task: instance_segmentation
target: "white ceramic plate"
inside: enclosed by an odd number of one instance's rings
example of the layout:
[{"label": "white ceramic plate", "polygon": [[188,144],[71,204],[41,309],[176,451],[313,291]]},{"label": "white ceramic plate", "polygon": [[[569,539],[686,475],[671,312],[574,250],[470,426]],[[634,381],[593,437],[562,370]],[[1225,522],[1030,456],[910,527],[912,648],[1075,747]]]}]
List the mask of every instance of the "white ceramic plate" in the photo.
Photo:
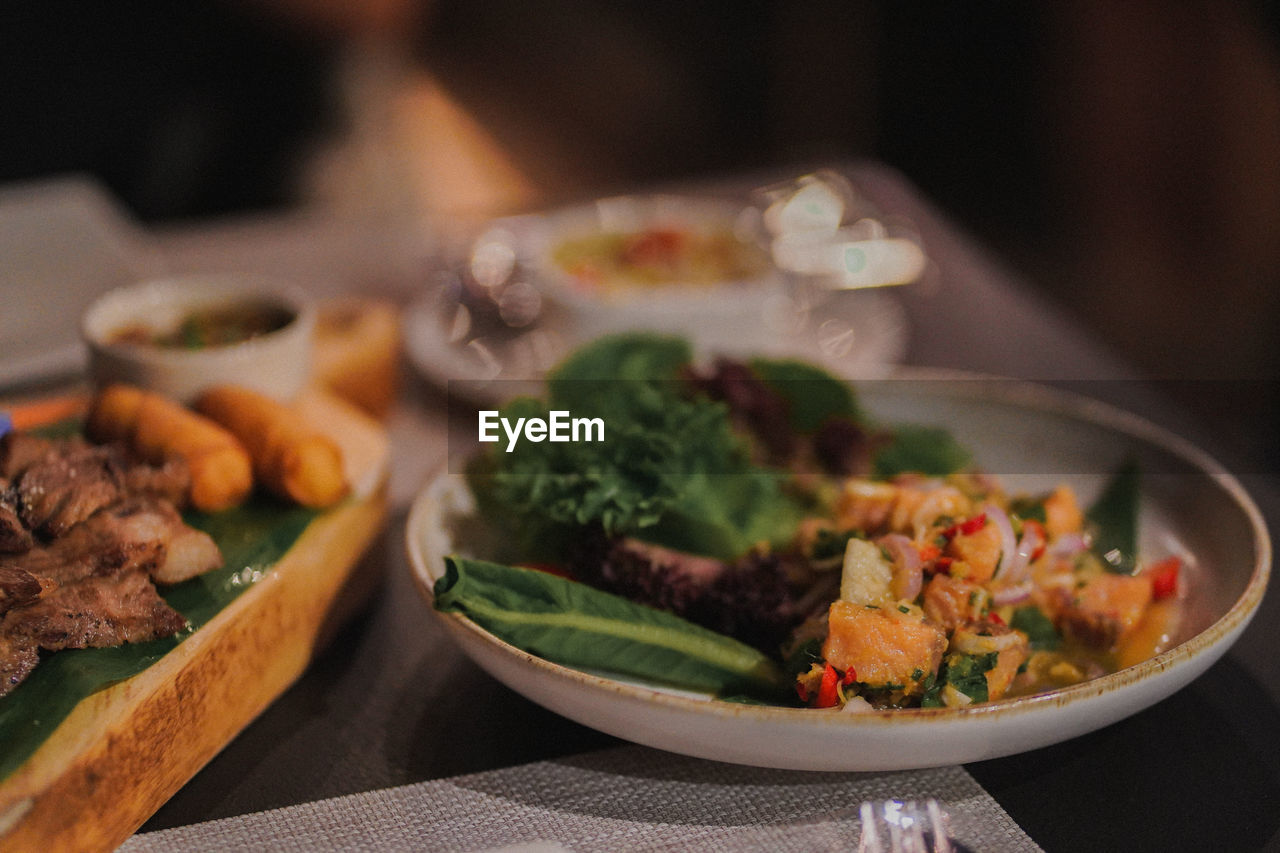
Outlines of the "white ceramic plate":
[{"label": "white ceramic plate", "polygon": [[[1177,646],[1139,665],[1091,681],[1044,694],[962,709],[919,709],[861,714],[741,705],[589,673],[547,662],[501,642],[460,614],[437,614],[466,653],[496,678],[539,704],[581,723],[642,744],[709,759],[777,768],[843,771],[869,771],[946,765],[988,759],[1046,746],[1106,726],[1167,697],[1209,668],[1239,636],[1260,603],[1270,570],[1271,550],[1262,516],[1236,479],[1199,450],[1152,424],[1097,403],[1022,384],[911,373],[907,379],[864,383],[858,387],[862,402],[877,420],[946,425],[974,454],[979,465],[1001,476],[1011,490],[1042,488],[1065,480],[1091,500],[1122,459],[1135,457],[1144,470],[1141,519],[1142,547],[1191,554],[1183,635]],[[461,476],[447,473],[431,483],[417,499],[409,517],[407,542],[416,579],[428,599],[472,507]],[[483,557],[484,538],[469,550]]]}]

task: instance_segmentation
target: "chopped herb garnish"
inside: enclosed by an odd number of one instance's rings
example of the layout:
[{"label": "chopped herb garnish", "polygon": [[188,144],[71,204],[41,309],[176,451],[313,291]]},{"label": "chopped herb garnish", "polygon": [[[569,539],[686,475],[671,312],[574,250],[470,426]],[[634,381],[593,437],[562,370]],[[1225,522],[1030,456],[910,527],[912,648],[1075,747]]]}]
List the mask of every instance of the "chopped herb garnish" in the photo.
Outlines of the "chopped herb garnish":
[{"label": "chopped herb garnish", "polygon": [[1024,605],[1014,611],[1010,620],[1010,627],[1027,634],[1032,650],[1055,650],[1061,645],[1061,637],[1051,621],[1040,608],[1034,605]]}]

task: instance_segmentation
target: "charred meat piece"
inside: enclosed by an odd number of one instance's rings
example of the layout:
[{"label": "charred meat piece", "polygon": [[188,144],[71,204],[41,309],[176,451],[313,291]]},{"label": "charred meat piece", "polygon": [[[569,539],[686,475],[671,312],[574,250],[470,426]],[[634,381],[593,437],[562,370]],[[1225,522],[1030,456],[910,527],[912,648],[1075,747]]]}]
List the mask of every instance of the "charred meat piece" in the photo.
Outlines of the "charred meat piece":
[{"label": "charred meat piece", "polygon": [[9,563],[36,575],[50,578],[62,584],[72,583],[85,577],[107,575],[138,569],[147,572],[158,582],[171,585],[222,565],[222,556],[216,544],[206,533],[187,526],[170,503],[150,498],[133,498],[101,510],[51,543],[11,559]]},{"label": "charred meat piece", "polygon": [[71,648],[104,647],[147,641],[174,635],[186,626],[186,620],[162,599],[145,573],[134,570],[110,576],[94,576],[58,589],[31,605],[10,611],[0,625],[0,635],[14,640],[29,639],[42,648],[52,650]]},{"label": "charred meat piece", "polygon": [[748,554],[712,581],[705,594],[696,602],[687,615],[691,621],[735,638],[768,654],[774,654],[801,620],[798,610],[795,591],[788,582],[784,565],[777,555]]},{"label": "charred meat piece", "polygon": [[184,505],[190,482],[189,470],[182,460],[176,459],[154,466],[133,458],[120,444],[91,446],[77,440],[47,443],[45,452],[22,469],[13,483],[12,492],[18,515],[25,526],[45,540],[55,539],[100,509],[129,496],[147,496],[165,499],[177,506]]},{"label": "charred meat piece", "polygon": [[10,636],[0,633],[0,697],[4,696],[25,679],[39,662],[38,647],[29,637]]},{"label": "charred meat piece", "polygon": [[222,558],[221,551],[209,535],[186,524],[171,503],[146,497],[131,499],[99,512],[82,525],[88,533],[140,553],[150,547],[158,547],[158,556],[146,566],[153,580],[165,584],[177,583],[221,566]]},{"label": "charred meat piece", "polygon": [[15,607],[20,607],[34,602],[57,586],[51,579],[39,577],[20,567],[0,564],[0,616]]},{"label": "charred meat piece", "polygon": [[58,448],[68,442],[51,439],[24,432],[11,431],[0,437],[0,475],[8,479],[13,479],[29,466],[56,452]]},{"label": "charred meat piece", "polygon": [[64,450],[48,454],[25,468],[15,482],[19,516],[28,528],[44,539],[56,538],[103,507],[115,502],[122,495],[122,477],[113,454],[99,448],[85,447],[69,447]]},{"label": "charred meat piece", "polygon": [[770,654],[775,650],[802,618],[797,599],[797,590],[791,586],[783,560],[777,556],[750,554],[732,564],[631,539],[609,539],[599,532],[580,541],[572,565],[574,576],[588,584],[639,603],[671,612],[695,623],[731,636]]},{"label": "charred meat piece", "polygon": [[149,496],[163,499],[178,508],[186,507],[191,481],[190,472],[186,462],[181,457],[171,457],[158,466],[132,459],[126,459],[123,464],[124,476],[124,491],[131,496]]},{"label": "charred meat piece", "polygon": [[711,579],[702,571],[690,571],[680,558],[679,552],[645,546],[634,540],[611,539],[598,530],[583,537],[576,545],[576,553],[571,561],[574,576],[595,587],[649,606],[684,616],[704,593]]},{"label": "charred meat piece", "polygon": [[149,515],[133,512],[130,505],[122,504],[99,512],[52,543],[34,548],[27,553],[9,560],[8,564],[25,570],[36,576],[47,577],[64,586],[92,576],[107,576],[127,571],[139,570],[150,573],[165,560],[166,543],[151,535],[157,525]]},{"label": "charred meat piece", "polygon": [[25,552],[35,544],[34,537],[21,521],[15,506],[12,493],[7,489],[0,491],[0,554],[13,554]]}]

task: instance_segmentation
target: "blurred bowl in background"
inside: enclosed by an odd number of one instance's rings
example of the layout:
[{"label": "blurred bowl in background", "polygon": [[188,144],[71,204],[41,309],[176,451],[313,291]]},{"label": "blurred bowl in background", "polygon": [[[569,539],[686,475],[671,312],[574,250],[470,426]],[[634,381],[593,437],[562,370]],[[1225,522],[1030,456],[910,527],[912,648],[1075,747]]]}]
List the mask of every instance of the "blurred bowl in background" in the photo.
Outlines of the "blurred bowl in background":
[{"label": "blurred bowl in background", "polygon": [[717,325],[740,330],[744,323],[757,325],[770,300],[783,293],[786,283],[764,248],[759,212],[748,205],[720,198],[677,195],[619,196],[545,213],[495,221],[475,242],[471,256],[472,272],[479,281],[500,276],[511,261],[523,265],[547,299],[563,307],[578,337],[587,338],[613,332],[652,329],[695,335]]},{"label": "blurred bowl in background", "polygon": [[191,402],[203,388],[228,382],[256,390],[283,401],[291,400],[310,380],[316,311],[313,302],[298,289],[265,277],[233,274],[212,275],[200,274],[149,280],[110,291],[91,304],[82,317],[81,332],[89,354],[89,376],[96,385],[122,381],[150,389],[184,402]]}]

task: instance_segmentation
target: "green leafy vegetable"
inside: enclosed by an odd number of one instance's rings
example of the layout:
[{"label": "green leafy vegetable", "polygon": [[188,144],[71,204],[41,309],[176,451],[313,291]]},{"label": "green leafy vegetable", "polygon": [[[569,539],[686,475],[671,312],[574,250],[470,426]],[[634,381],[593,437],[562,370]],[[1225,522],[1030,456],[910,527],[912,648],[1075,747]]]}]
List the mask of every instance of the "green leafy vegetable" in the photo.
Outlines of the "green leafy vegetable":
[{"label": "green leafy vegetable", "polygon": [[687,341],[680,337],[638,333],[627,333],[603,337],[577,350],[560,363],[549,375],[549,383],[581,381],[668,381],[678,379],[682,370],[692,362],[692,349]]},{"label": "green leafy vegetable", "polygon": [[1032,650],[1055,650],[1061,645],[1061,637],[1053,623],[1037,605],[1025,605],[1014,610],[1009,626],[1028,635]]},{"label": "green leafy vegetable", "polygon": [[865,421],[852,387],[846,382],[832,376],[822,369],[806,363],[792,360],[775,360],[756,358],[749,361],[749,366],[756,375],[786,400],[791,424],[799,432],[811,434],[831,418],[840,417],[861,423]]},{"label": "green leafy vegetable", "polygon": [[949,432],[942,428],[908,424],[894,426],[890,434],[890,443],[876,453],[873,462],[873,476],[880,478],[888,478],[902,473],[917,472],[930,476],[943,476],[961,471],[971,463],[970,452],[959,444]]},{"label": "green leafy vegetable", "polygon": [[[546,417],[550,410],[570,410],[576,416],[601,418],[606,424],[603,442],[519,442],[510,452],[498,445],[473,460],[467,478],[483,511],[510,521],[515,536],[532,558],[555,556],[566,540],[583,528],[598,525],[609,536],[634,536],[662,545],[727,560],[735,559],[761,541],[776,542],[790,535],[804,508],[782,490],[783,474],[751,464],[744,441],[733,432],[726,406],[705,397],[689,396],[687,386],[670,378],[687,366],[688,349],[684,341],[645,335],[608,338],[575,355],[549,377],[547,403],[522,397],[503,409],[503,418]],[[619,371],[619,379],[600,378],[609,368]]]},{"label": "green leafy vegetable", "polygon": [[441,611],[462,613],[495,636],[526,651],[564,665],[607,671],[675,686],[727,695],[779,695],[787,680],[777,665],[755,649],[667,613],[546,573],[451,556],[445,575],[435,584],[435,607]]},{"label": "green leafy vegetable", "polygon": [[1045,525],[1047,519],[1043,496],[1017,496],[1010,501],[1010,513],[1018,519],[1027,520],[1033,520]]},{"label": "green leafy vegetable", "polygon": [[942,690],[948,684],[970,698],[975,703],[987,702],[989,698],[988,687],[985,674],[996,666],[999,653],[992,652],[978,655],[958,654],[948,655],[933,682],[926,682],[926,690],[922,699],[921,707],[943,707]]},{"label": "green leafy vegetable", "polygon": [[[107,648],[64,650],[45,656],[30,676],[9,695],[0,700],[0,780],[15,771],[43,742],[82,699],[103,688],[143,671],[180,643],[190,632],[171,638]],[[217,514],[188,514],[187,522],[211,535],[224,553],[224,567],[162,591],[164,598],[198,629],[265,574],[289,549],[316,515],[314,511],[286,505],[268,498],[255,497],[240,507]]]},{"label": "green leafy vegetable", "polygon": [[1086,520],[1093,533],[1092,549],[1110,572],[1132,575],[1137,569],[1137,538],[1140,472],[1137,462],[1131,459],[1124,462],[1086,513]]}]

